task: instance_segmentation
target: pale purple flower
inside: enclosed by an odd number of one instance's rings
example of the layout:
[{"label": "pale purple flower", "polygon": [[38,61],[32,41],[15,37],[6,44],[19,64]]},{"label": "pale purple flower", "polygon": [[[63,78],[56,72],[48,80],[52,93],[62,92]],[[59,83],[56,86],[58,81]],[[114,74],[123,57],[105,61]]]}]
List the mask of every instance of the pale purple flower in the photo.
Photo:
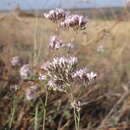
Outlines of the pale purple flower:
[{"label": "pale purple flower", "polygon": [[63,72],[63,76],[65,72],[67,72],[66,75],[68,72],[68,75],[70,71],[78,64],[78,60],[77,57],[59,57],[61,58],[57,57],[55,58],[53,58],[52,62],[51,62],[49,67],[48,65],[48,69],[51,69],[53,73],[53,70],[55,72],[60,71],[62,75]]},{"label": "pale purple flower", "polygon": [[47,79],[47,75],[43,74],[39,74],[39,80],[46,80]]},{"label": "pale purple flower", "polygon": [[83,17],[85,16],[75,14],[73,15],[71,15],[67,16],[65,20],[59,24],[60,27],[65,28],[70,28],[71,27],[72,28],[77,27],[77,29],[85,29],[85,27],[88,22],[87,18]]},{"label": "pale purple flower", "polygon": [[66,92],[65,88],[64,88],[62,83],[59,83],[61,82],[55,79],[52,80],[49,80],[47,86],[48,84],[48,88],[49,86],[53,91]]},{"label": "pale purple flower", "polygon": [[105,49],[103,45],[101,45],[97,47],[97,52],[104,52],[105,50],[103,49]]},{"label": "pale purple flower", "polygon": [[20,69],[20,75],[23,80],[25,80],[29,78],[32,74],[32,71],[29,65],[30,64],[25,64],[27,65],[23,65]]},{"label": "pale purple flower", "polygon": [[58,58],[57,56],[57,58],[53,58],[52,64],[51,64],[55,69],[56,66],[60,66],[61,67],[65,64],[66,60],[66,58],[62,57]]},{"label": "pale purple flower", "polygon": [[59,40],[57,36],[52,36],[50,39],[49,48],[54,49],[58,49],[64,46],[63,45],[63,44],[61,40]]},{"label": "pale purple flower", "polygon": [[47,85],[50,87],[52,87],[52,88],[56,86],[55,81],[53,80],[49,80]]},{"label": "pale purple flower", "polygon": [[59,42],[58,41],[56,45],[55,43],[55,49],[58,49],[63,47],[63,44]]},{"label": "pale purple flower", "polygon": [[66,21],[62,21],[64,22],[59,23],[58,27],[59,27],[63,29],[68,29],[69,27],[69,23]]},{"label": "pale purple flower", "polygon": [[87,17],[81,16],[80,15],[78,19],[79,23],[79,27],[82,29],[83,29],[87,28],[85,27],[88,22],[88,21]]},{"label": "pale purple flower", "polygon": [[28,101],[35,99],[36,99],[38,90],[37,86],[33,85],[34,86],[30,86],[29,89],[28,87],[25,93],[26,99],[26,100],[30,100]]},{"label": "pale purple flower", "polygon": [[91,73],[87,73],[87,78],[90,80],[88,81],[94,80],[97,76],[97,74],[93,72],[89,72]]},{"label": "pale purple flower", "polygon": [[78,63],[78,58],[76,57],[71,57],[68,59],[68,63],[71,65],[74,65]]},{"label": "pale purple flower", "polygon": [[86,75],[88,71],[88,69],[86,68],[82,68],[84,69],[80,69],[75,72],[72,76],[73,78],[77,78],[84,79],[82,78],[86,77]]},{"label": "pale purple flower", "polygon": [[16,56],[12,57],[11,61],[11,65],[14,66],[21,66],[22,65],[22,61],[20,57],[19,56]]},{"label": "pale purple flower", "polygon": [[47,13],[44,13],[44,17],[54,22],[57,22],[59,20],[64,20],[67,14],[67,12],[62,9],[60,9],[56,8],[55,10],[51,10]]},{"label": "pale purple flower", "polygon": [[89,81],[94,80],[97,76],[97,74],[93,72],[90,72],[90,74],[86,68],[78,70],[76,72],[72,74],[72,78],[74,79],[79,78],[82,82],[82,80]]},{"label": "pale purple flower", "polygon": [[57,36],[55,35],[53,36],[51,36],[50,39],[51,42],[58,41],[59,41]]},{"label": "pale purple flower", "polygon": [[49,66],[48,64],[48,69],[57,69],[57,68],[63,71],[64,70],[66,69],[64,68],[68,69],[66,68],[71,68],[76,65],[77,65],[78,61],[77,57],[59,57],[61,58],[57,57],[55,58],[53,58],[52,62],[50,62]]},{"label": "pale purple flower", "polygon": [[43,14],[45,18],[49,19],[49,14],[45,13]]},{"label": "pale purple flower", "polygon": [[49,13],[44,13],[44,17],[54,22],[56,21],[56,16],[55,18],[56,14],[54,10],[50,10],[52,11],[49,11]]}]

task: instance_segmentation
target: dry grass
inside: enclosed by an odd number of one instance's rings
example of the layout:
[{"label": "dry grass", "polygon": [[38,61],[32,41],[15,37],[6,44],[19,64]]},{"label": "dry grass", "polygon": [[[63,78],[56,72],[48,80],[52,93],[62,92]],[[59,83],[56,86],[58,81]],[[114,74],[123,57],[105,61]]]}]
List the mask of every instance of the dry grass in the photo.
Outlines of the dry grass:
[{"label": "dry grass", "polygon": [[[113,127],[121,128],[121,130],[129,125],[130,119],[129,91],[130,81],[130,37],[130,21],[118,21],[114,20],[109,21],[97,20],[90,19],[87,30],[83,31],[78,31],[74,32],[73,30],[65,31],[57,29],[57,26],[49,21],[41,18],[31,18],[23,17],[18,19],[15,15],[9,14],[4,15],[0,12],[0,58],[4,61],[6,65],[5,70],[5,77],[8,75],[14,75],[12,70],[10,68],[9,61],[12,56],[18,55],[23,57],[31,63],[34,63],[34,57],[38,66],[42,62],[48,60],[50,55],[48,52],[47,47],[49,37],[56,34],[64,41],[68,42],[72,42],[76,44],[76,48],[74,53],[81,59],[81,63],[83,66],[87,64],[88,67],[95,71],[99,74],[96,85],[94,83],[92,90],[88,93],[87,89],[81,90],[85,92],[80,95],[80,99],[84,104],[81,113],[81,123],[80,121],[81,130],[85,129],[86,130],[107,130],[107,128],[100,128],[109,125]],[[16,93],[9,88],[10,78],[9,80],[7,76],[7,81],[0,80],[0,130],[16,129],[23,130],[29,129],[42,130],[42,124],[43,112],[42,105],[45,98],[43,95],[42,100],[33,102],[33,103],[28,105],[25,101],[20,101],[20,96],[24,93],[20,92]],[[49,102],[47,110],[47,121],[48,119],[46,126],[49,130],[55,130],[58,126],[58,130],[69,130],[74,129],[74,123],[72,113],[71,115],[72,110],[68,108],[67,97],[61,94],[55,94],[50,96]],[[97,46],[104,45],[104,52],[97,52]],[[53,110],[56,109],[57,111]]]}]

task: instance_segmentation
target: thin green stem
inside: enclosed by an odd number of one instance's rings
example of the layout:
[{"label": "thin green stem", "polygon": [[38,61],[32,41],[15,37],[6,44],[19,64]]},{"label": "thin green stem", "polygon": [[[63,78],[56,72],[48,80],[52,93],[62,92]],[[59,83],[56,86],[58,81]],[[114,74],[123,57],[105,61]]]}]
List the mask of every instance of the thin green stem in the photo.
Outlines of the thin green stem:
[{"label": "thin green stem", "polygon": [[77,114],[78,114],[77,122],[78,120],[77,124],[78,126],[78,130],[80,129],[80,113],[79,110]]},{"label": "thin green stem", "polygon": [[13,103],[13,107],[11,111],[12,111],[11,114],[11,116],[9,124],[9,129],[11,129],[14,118],[14,117],[16,110],[16,98],[14,96]]},{"label": "thin green stem", "polygon": [[37,104],[35,111],[35,119],[34,126],[34,130],[38,130],[38,106]]},{"label": "thin green stem", "polygon": [[80,130],[80,112],[75,110],[77,109],[75,107],[74,109],[74,116],[75,124],[75,128],[76,130]]},{"label": "thin green stem", "polygon": [[78,130],[77,123],[76,113],[76,109],[74,107],[74,117],[75,125],[75,129]]},{"label": "thin green stem", "polygon": [[48,97],[48,93],[46,89],[46,93],[45,100],[44,107],[43,120],[43,130],[45,130],[45,126],[46,116],[46,110]]}]

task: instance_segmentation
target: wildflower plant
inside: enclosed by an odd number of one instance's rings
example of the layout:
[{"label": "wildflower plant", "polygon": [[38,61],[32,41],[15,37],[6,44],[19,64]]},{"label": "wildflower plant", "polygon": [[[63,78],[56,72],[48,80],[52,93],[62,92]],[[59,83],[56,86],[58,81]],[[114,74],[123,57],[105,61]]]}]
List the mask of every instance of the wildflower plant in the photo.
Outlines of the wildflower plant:
[{"label": "wildflower plant", "polygon": [[[96,79],[97,75],[96,73],[90,71],[86,68],[82,68],[82,70],[79,66],[79,61],[78,57],[73,56],[66,54],[62,55],[64,56],[59,56],[55,55],[52,59],[45,62],[40,66],[40,72],[38,78],[38,79],[41,84],[41,86],[44,86],[47,93],[48,96],[48,92],[47,91],[54,91],[61,92],[65,94],[69,97],[70,103],[70,104],[74,110],[74,116],[75,120],[76,130],[79,130],[80,115],[81,105],[80,101],[77,100],[73,93],[74,85],[76,84],[80,84],[81,86],[85,84],[87,85],[91,82]],[[51,50],[59,50],[59,53],[61,48],[66,48],[71,49],[75,46],[71,43],[65,43],[56,36],[52,36],[50,39],[49,48]]]},{"label": "wildflower plant", "polygon": [[[52,59],[45,62],[38,68],[38,72],[37,70],[32,70],[32,69],[29,64],[22,65],[20,61],[19,57],[13,57],[11,61],[12,66],[17,66],[15,65],[21,66],[19,73],[23,82],[31,80],[31,78],[34,74],[33,73],[34,71],[39,73],[36,73],[36,78],[34,78],[33,83],[34,81],[33,85],[27,87],[26,91],[25,92],[25,97],[28,101],[32,101],[32,100],[40,97],[39,92],[43,88],[45,96],[44,111],[44,121],[43,126],[45,130],[46,110],[46,109],[49,92],[50,90],[53,91],[57,91],[65,94],[69,97],[70,105],[73,108],[74,112],[74,116],[76,128],[76,130],[79,130],[80,117],[81,103],[82,102],[78,101],[73,93],[74,84],[78,84],[83,85],[84,82],[87,85],[91,82],[96,79],[97,75],[96,73],[92,71],[92,72],[87,69],[88,68],[83,68],[81,69],[79,65],[79,61],[78,57],[71,55],[67,53],[68,54],[59,55],[55,55],[51,54],[54,56]],[[72,15],[66,16],[68,15],[65,11],[60,9],[55,9],[57,10],[51,10],[48,14],[44,14],[44,16],[54,22],[56,22],[59,20],[63,19],[62,24],[59,24],[66,27],[71,27],[78,26],[78,28],[85,28],[87,21],[83,16],[77,15]],[[59,53],[61,48],[70,50],[74,48],[75,47],[73,43],[65,43],[56,36],[52,36],[48,45],[49,50],[55,50],[55,51],[59,50]]]},{"label": "wildflower plant", "polygon": [[93,72],[88,72],[88,70],[86,68],[82,69],[78,69],[78,62],[79,62],[77,57],[72,57],[72,56],[70,57],[56,57],[51,60],[53,61],[49,61],[42,65],[41,68],[42,69],[45,71],[46,71],[46,77],[44,74],[45,79],[48,79],[47,85],[47,89],[50,90],[62,92],[66,93],[69,97],[71,104],[71,105],[74,110],[74,116],[75,120],[76,130],[79,130],[80,115],[81,105],[80,101],[76,101],[76,100],[73,94],[72,89],[73,86],[72,86],[75,82],[79,81],[79,82],[81,85],[84,81],[87,84],[92,81],[97,77],[97,74]]}]

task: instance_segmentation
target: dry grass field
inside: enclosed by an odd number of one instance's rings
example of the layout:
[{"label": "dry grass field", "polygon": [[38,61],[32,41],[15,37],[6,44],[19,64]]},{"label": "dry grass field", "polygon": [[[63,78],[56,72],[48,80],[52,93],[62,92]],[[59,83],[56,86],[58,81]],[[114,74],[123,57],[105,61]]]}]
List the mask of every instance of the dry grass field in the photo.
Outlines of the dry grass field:
[{"label": "dry grass field", "polygon": [[[31,81],[22,83],[19,80],[18,71],[11,67],[10,62],[12,56],[21,56],[24,60],[25,63],[29,63],[36,69],[44,62],[51,59],[54,54],[49,50],[48,45],[50,36],[57,35],[59,38],[68,43],[74,43],[75,47],[70,53],[79,58],[81,66],[86,66],[98,74],[96,81],[89,88],[83,87],[85,88],[74,86],[72,91],[81,102],[82,104],[80,114],[80,130],[130,130],[130,21],[106,20],[105,21],[101,20],[90,19],[86,30],[65,30],[59,29],[57,25],[43,18],[23,17],[19,17],[8,12],[9,13],[0,13],[0,130],[75,130],[75,124],[72,109],[69,105],[68,98],[70,98],[63,93],[55,92],[50,92],[47,106],[43,105],[46,98],[44,91],[40,98],[33,101],[29,102],[24,99],[24,91],[29,85],[37,81]],[[14,90],[13,85],[19,84],[18,91]],[[60,53],[55,52],[55,55],[64,55],[63,49]],[[46,120],[44,116],[46,111]]]}]

